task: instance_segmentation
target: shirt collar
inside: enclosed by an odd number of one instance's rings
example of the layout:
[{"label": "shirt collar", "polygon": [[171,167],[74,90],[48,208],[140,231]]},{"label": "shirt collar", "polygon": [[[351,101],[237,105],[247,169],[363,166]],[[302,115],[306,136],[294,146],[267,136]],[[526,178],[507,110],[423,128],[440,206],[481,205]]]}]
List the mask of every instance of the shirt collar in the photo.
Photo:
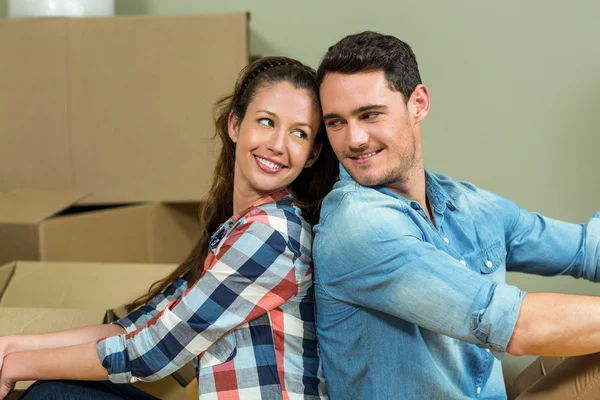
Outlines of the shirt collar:
[{"label": "shirt collar", "polygon": [[[443,213],[447,207],[452,211],[457,208],[456,206],[451,198],[443,187],[439,183],[436,177],[425,168],[426,186],[426,193],[432,207],[439,213]],[[382,193],[396,197],[404,201],[405,203],[410,204],[411,201],[382,186],[377,186],[372,188],[379,191]],[[345,181],[354,181],[350,175],[340,163],[340,180]]]}]

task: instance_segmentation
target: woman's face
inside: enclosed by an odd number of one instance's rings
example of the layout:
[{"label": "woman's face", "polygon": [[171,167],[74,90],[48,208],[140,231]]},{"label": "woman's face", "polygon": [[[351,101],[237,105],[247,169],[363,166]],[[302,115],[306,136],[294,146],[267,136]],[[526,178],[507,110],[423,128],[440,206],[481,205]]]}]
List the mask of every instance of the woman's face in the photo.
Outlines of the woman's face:
[{"label": "woman's face", "polygon": [[320,146],[314,146],[321,118],[320,111],[308,90],[295,88],[292,84],[285,82],[260,87],[254,98],[248,106],[244,119],[238,122],[232,115],[229,119],[229,135],[236,144],[234,186],[234,192],[243,197],[250,204],[268,194],[287,187],[295,180],[303,169],[312,165],[318,157]]}]

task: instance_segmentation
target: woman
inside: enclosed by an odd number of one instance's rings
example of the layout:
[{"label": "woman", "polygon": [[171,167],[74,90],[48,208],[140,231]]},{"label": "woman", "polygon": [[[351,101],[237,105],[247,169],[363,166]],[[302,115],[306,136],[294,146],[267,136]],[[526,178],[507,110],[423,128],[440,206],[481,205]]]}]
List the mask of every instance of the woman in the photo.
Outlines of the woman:
[{"label": "woman", "polygon": [[311,253],[311,225],[318,214],[319,202],[331,188],[336,178],[337,162],[323,131],[315,71],[297,61],[282,57],[269,57],[258,60],[242,70],[232,94],[222,99],[216,106],[216,130],[223,143],[210,191],[200,209],[201,237],[185,262],[170,275],[150,288],[149,293],[129,305],[130,314],[116,323],[41,335],[13,336],[0,339],[0,360],[4,359],[0,377],[0,400],[20,380],[39,380],[21,397],[26,400],[41,398],[154,398],[129,385],[114,385],[139,381],[154,381],[172,373],[193,359],[197,362],[200,398],[282,399],[291,398],[327,398],[319,360],[314,317]]}]

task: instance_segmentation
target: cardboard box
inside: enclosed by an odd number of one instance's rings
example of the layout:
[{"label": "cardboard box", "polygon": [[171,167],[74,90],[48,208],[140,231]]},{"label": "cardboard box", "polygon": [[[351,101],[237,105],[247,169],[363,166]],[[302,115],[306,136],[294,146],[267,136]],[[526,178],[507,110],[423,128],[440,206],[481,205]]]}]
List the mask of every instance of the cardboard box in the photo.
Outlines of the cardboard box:
[{"label": "cardboard box", "polygon": [[171,16],[123,16],[100,18],[0,19],[0,52],[2,59],[0,70],[0,147],[3,151],[0,157],[0,190],[19,188],[59,191],[92,192],[82,201],[86,204],[111,204],[154,201],[167,202],[200,201],[210,186],[219,142],[212,140],[214,129],[212,112],[215,101],[230,91],[240,70],[248,63],[248,15],[244,13],[230,14]]},{"label": "cardboard box", "polygon": [[0,193],[0,265],[13,260],[124,262],[161,263],[181,263],[197,239],[199,228],[197,214],[199,204],[149,204],[119,207],[96,211],[61,215],[61,212],[76,204],[87,195],[83,193],[43,192],[27,190],[15,190]]},{"label": "cardboard box", "polygon": [[0,307],[71,309],[100,310],[104,311],[118,307],[133,300],[147,291],[151,284],[163,278],[175,268],[175,264],[110,263],[42,262],[15,261],[0,266]]},{"label": "cardboard box", "polygon": [[[86,263],[18,262],[12,262],[0,267],[0,336],[22,333],[40,333],[104,323],[106,310],[128,302],[145,292],[152,283],[164,277],[176,267],[172,264],[120,264]],[[162,399],[171,400],[189,398],[187,393],[194,393],[194,388],[187,389],[182,387],[173,378],[169,377],[159,381],[150,383],[136,383],[137,386]],[[16,393],[26,389],[32,382],[18,382]]]},{"label": "cardboard box", "polygon": [[508,399],[527,400],[595,400],[599,398],[600,388],[600,353],[572,357],[539,357],[516,379],[507,391]]},{"label": "cardboard box", "polygon": [[549,372],[563,361],[566,357],[539,357],[518,375],[516,379],[507,386],[507,393],[508,399],[513,400],[515,399],[538,381],[548,374]]}]

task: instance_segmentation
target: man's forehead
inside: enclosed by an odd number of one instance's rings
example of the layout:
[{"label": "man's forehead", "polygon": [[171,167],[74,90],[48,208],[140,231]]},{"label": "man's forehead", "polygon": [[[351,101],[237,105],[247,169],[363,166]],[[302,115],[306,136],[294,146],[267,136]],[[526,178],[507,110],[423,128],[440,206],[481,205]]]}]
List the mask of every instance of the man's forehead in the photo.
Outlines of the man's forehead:
[{"label": "man's forehead", "polygon": [[330,73],[326,74],[320,88],[320,94],[323,111],[324,114],[333,113],[345,113],[368,105],[379,104],[393,94],[389,87],[383,71],[371,71],[350,74],[334,73]]},{"label": "man's forehead", "polygon": [[325,74],[321,86],[321,91],[325,90],[327,91],[346,87],[366,85],[371,85],[375,83],[386,83],[385,75],[383,71],[378,70],[376,71],[372,71],[352,73],[329,72]]}]

